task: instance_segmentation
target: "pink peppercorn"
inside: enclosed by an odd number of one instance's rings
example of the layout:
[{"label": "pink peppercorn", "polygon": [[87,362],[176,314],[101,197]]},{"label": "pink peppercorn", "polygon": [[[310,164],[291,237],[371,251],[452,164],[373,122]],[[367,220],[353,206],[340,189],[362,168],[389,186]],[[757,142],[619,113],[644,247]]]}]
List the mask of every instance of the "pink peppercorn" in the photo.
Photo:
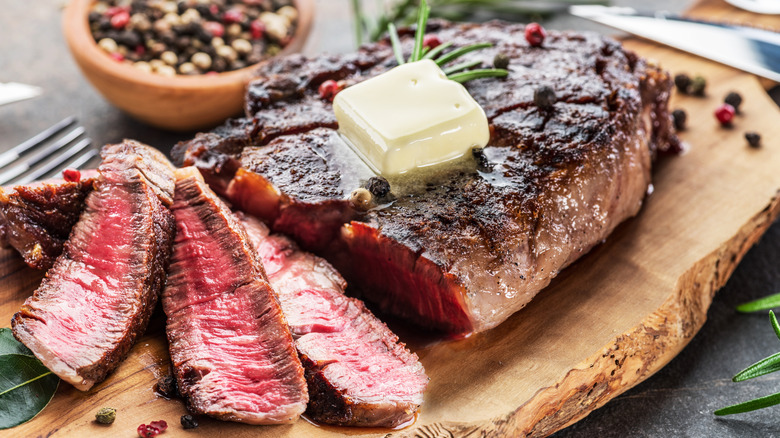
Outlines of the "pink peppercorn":
[{"label": "pink peppercorn", "polygon": [[202,27],[214,37],[222,37],[225,32],[225,28],[221,23],[213,21],[208,21],[203,23]]},{"label": "pink peppercorn", "polygon": [[235,9],[231,9],[226,11],[223,15],[223,20],[226,24],[239,23],[244,20],[244,14],[239,10]]},{"label": "pink peppercorn", "polygon": [[440,45],[441,43],[440,39],[435,35],[425,35],[424,39],[423,40],[423,46],[428,48],[429,49],[433,49]]},{"label": "pink peppercorn", "polygon": [[68,168],[64,170],[63,169],[62,175],[63,173],[63,179],[68,182],[76,182],[80,181],[81,177],[81,172],[77,169],[72,168]]},{"label": "pink peppercorn", "polygon": [[341,86],[336,81],[332,80],[326,80],[319,86],[318,90],[319,94],[322,99],[326,99],[332,101],[338,92],[341,91]]},{"label": "pink peppercorn", "polygon": [[122,62],[125,60],[125,56],[118,52],[114,52],[109,54],[109,56],[113,59],[118,62]]},{"label": "pink peppercorn", "polygon": [[722,126],[726,126],[730,125],[733,119],[735,114],[735,110],[733,106],[729,104],[724,103],[716,109],[714,114],[716,118]]},{"label": "pink peppercorn", "polygon": [[110,22],[111,26],[115,29],[122,29],[129,23],[130,19],[130,14],[126,11],[120,11],[111,17]]},{"label": "pink peppercorn", "polygon": [[534,47],[538,47],[541,46],[546,36],[546,33],[544,29],[540,24],[534,22],[528,24],[525,29],[525,37],[529,44]]},{"label": "pink peppercorn", "polygon": [[250,32],[252,39],[260,39],[264,36],[265,32],[265,25],[261,22],[259,20],[255,20],[250,23]]}]

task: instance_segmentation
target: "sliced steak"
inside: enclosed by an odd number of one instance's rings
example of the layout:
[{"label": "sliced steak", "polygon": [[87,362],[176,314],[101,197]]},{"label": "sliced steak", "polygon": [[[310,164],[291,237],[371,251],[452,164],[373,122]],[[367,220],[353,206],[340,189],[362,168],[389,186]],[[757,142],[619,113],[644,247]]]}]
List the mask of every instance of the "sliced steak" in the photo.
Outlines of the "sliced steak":
[{"label": "sliced steak", "polygon": [[303,369],[296,353],[291,334],[274,293],[266,280],[263,268],[246,236],[246,232],[225,204],[209,189],[196,169],[184,168],[176,171],[176,187],[173,211],[176,218],[177,230],[168,282],[163,295],[163,308],[168,317],[167,330],[171,356],[179,389],[192,412],[227,420],[256,424],[272,424],[293,422],[304,412],[308,398]]},{"label": "sliced steak", "polygon": [[80,390],[87,390],[105,378],[124,358],[138,336],[144,332],[163,284],[174,231],[174,218],[168,209],[173,195],[173,167],[159,151],[131,140],[118,144],[105,146],[102,151],[102,161],[94,191],[88,195],[85,209],[59,256],[32,297],[28,299],[12,320],[13,332],[51,371]]},{"label": "sliced steak", "polygon": [[83,171],[81,181],[71,182],[59,179],[43,181],[24,186],[17,186],[4,188],[0,187],[0,246],[11,246],[18,251],[29,266],[38,269],[49,269],[62,251],[63,246],[83,210],[86,197],[92,191],[97,171]]},{"label": "sliced steak", "polygon": [[[221,182],[219,186],[234,204],[263,218],[274,231],[284,231],[306,247],[326,256],[356,289],[383,309],[437,329],[460,334],[492,328],[525,305],[562,269],[604,239],[620,222],[638,213],[650,182],[651,161],[659,151],[679,151],[679,144],[669,123],[667,103],[672,84],[668,74],[647,63],[612,40],[595,34],[550,31],[543,47],[530,47],[523,36],[523,25],[494,22],[483,24],[433,24],[441,41],[451,41],[457,47],[480,41],[493,42],[493,48],[469,53],[459,62],[480,61],[487,67],[498,52],[510,57],[508,77],[473,80],[465,86],[485,110],[492,130],[489,145],[474,157],[390,181],[393,195],[377,202],[369,211],[356,210],[348,200],[353,190],[366,184],[369,175],[345,158],[344,147],[324,116],[319,124],[308,121],[267,136],[268,123],[258,123],[246,146],[224,153],[219,139],[206,146],[179,149],[181,158]],[[294,58],[264,65],[247,93],[249,120],[285,120],[290,111],[320,100],[315,87],[324,79],[363,80],[394,65],[386,41],[362,47],[358,54],[305,60]],[[536,107],[533,92],[543,84],[552,87],[558,99],[550,110]],[[232,164],[218,169],[209,163],[219,161]],[[290,68],[295,65],[305,65],[301,73]]]},{"label": "sliced steak", "polygon": [[411,353],[387,327],[369,311],[361,301],[344,295],[345,282],[335,269],[323,259],[302,251],[288,238],[278,234],[270,235],[267,227],[258,220],[242,214],[237,214],[265,267],[269,281],[277,293],[283,310],[293,334],[298,353],[305,368],[309,392],[308,416],[317,422],[346,426],[393,427],[412,421],[423,399],[423,392],[429,381],[415,354]]}]

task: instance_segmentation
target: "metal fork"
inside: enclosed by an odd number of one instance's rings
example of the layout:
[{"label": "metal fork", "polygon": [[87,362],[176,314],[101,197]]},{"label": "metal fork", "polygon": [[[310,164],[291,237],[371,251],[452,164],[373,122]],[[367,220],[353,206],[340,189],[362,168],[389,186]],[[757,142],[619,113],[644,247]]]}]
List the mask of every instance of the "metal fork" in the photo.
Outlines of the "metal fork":
[{"label": "metal fork", "polygon": [[[5,152],[0,155],[0,186],[11,184],[18,185],[23,185],[46,177],[50,177],[66,168],[80,168],[89,162],[98,152],[96,148],[91,148],[91,139],[82,137],[86,131],[80,126],[74,126],[76,121],[73,116],[66,118],[22,143]],[[67,129],[73,127],[55,140],[50,141]]]}]

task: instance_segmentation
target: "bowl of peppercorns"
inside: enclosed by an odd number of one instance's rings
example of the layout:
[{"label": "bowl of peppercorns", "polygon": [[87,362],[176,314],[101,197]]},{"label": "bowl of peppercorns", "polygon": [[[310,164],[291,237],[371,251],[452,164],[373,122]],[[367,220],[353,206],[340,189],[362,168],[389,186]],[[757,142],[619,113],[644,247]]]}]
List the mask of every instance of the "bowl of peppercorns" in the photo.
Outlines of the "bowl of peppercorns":
[{"label": "bowl of peppercorns", "polygon": [[303,46],[310,30],[313,16],[313,0],[71,0],[64,12],[63,29],[70,51],[86,78],[110,102],[132,116],[151,125],[169,130],[184,131],[208,128],[240,113],[243,106],[245,88],[258,64],[276,56],[298,52]]}]

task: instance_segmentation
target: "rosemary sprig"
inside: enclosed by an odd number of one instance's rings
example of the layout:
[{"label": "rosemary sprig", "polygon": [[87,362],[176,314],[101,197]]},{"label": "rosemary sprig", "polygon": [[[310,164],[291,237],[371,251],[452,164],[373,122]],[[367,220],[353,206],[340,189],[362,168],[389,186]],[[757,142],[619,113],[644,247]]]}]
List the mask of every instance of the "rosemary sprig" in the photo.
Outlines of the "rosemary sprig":
[{"label": "rosemary sprig", "polygon": [[[468,53],[493,46],[489,43],[479,43],[454,49],[446,53],[444,51],[453,45],[449,42],[441,44],[429,51],[424,45],[425,30],[430,11],[426,0],[421,0],[418,14],[414,45],[408,62],[414,62],[424,59],[433,60],[439,67],[443,67],[447,64]],[[453,65],[442,70],[449,79],[462,83],[475,79],[490,77],[504,77],[508,75],[507,69],[472,69],[481,65],[481,61],[471,61]],[[399,65],[405,64],[402,48],[396,27],[393,23],[388,23],[387,28],[395,58]]]},{"label": "rosemary sprig", "polygon": [[[734,376],[732,380],[735,382],[743,381],[774,372],[780,370],[780,353],[776,353],[749,366]],[[721,416],[747,412],[780,404],[780,393],[776,393],[771,395],[762,397],[716,410],[713,414]],[[769,314],[770,318],[770,322],[777,337],[780,339],[780,325],[773,311],[770,310]]]},{"label": "rosemary sprig", "polygon": [[753,312],[763,310],[768,310],[776,307],[780,307],[780,294],[774,294],[759,299],[742,304],[737,306],[736,310],[740,312],[745,313]]}]

